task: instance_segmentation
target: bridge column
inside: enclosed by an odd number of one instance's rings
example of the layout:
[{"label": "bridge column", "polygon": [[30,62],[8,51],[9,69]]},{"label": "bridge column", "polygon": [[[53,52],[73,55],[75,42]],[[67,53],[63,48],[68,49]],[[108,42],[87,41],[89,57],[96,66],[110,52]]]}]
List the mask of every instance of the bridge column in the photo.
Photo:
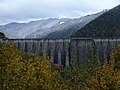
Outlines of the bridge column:
[{"label": "bridge column", "polygon": [[51,62],[55,63],[54,62],[54,58],[55,46],[55,41],[51,40],[49,40],[49,43],[50,55]]},{"label": "bridge column", "polygon": [[17,47],[23,49],[21,50],[25,51],[25,40],[19,40],[17,41],[18,43]]},{"label": "bridge column", "polygon": [[64,40],[65,53],[65,65],[67,68],[70,64],[70,56],[71,58],[70,53],[70,40]]},{"label": "bridge column", "polygon": [[58,44],[57,48],[58,54],[58,64],[62,64],[62,54],[63,44],[63,40],[58,40]]}]

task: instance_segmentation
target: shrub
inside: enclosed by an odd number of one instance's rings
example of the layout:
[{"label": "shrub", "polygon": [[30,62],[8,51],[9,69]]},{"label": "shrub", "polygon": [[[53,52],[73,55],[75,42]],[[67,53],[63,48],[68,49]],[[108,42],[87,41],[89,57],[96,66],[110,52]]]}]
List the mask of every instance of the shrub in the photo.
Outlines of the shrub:
[{"label": "shrub", "polygon": [[22,50],[17,50],[19,49],[15,48],[13,44],[9,43],[8,43],[4,45],[0,45],[0,89],[3,90],[37,90],[41,89],[42,90],[51,90],[55,89],[59,87],[59,84],[56,82],[59,81],[55,78],[57,74],[57,71],[52,71],[51,66],[52,68],[52,64],[47,56],[40,56],[40,57],[31,52],[27,53],[22,52]]},{"label": "shrub", "polygon": [[51,63],[49,58],[47,55],[43,54],[43,56],[38,56],[35,54],[31,52],[26,53],[19,49],[15,48],[13,44],[11,43],[8,43],[4,44],[0,44],[0,90],[119,90],[120,88],[120,71],[119,67],[120,63],[119,64],[120,58],[120,45],[116,48],[114,52],[111,53],[111,55],[110,62],[107,64],[103,63],[101,60],[97,60],[94,56],[96,55],[91,54],[91,58],[90,56],[85,62],[78,64],[76,64],[76,61],[72,66],[65,68],[58,64],[53,64]]}]

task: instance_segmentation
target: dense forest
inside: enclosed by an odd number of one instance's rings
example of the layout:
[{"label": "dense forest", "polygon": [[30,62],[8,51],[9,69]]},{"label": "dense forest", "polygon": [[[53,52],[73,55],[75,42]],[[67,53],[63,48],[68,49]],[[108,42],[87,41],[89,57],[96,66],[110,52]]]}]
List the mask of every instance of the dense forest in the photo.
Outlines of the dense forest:
[{"label": "dense forest", "polygon": [[94,20],[92,21],[84,27],[79,30],[72,35],[72,37],[86,37],[101,38],[120,38],[120,5],[108,11]]}]

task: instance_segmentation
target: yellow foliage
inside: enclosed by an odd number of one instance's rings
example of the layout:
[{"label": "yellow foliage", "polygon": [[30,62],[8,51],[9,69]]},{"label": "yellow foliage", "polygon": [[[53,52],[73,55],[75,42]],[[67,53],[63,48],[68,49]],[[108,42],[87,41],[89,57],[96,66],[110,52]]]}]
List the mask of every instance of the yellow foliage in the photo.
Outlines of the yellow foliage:
[{"label": "yellow foliage", "polygon": [[35,54],[31,52],[27,53],[23,52],[23,51],[16,48],[14,46],[12,43],[6,43],[8,44],[0,45],[0,90],[120,90],[120,71],[119,67],[120,63],[120,44],[111,55],[111,59],[109,64],[100,63],[99,60],[89,60],[89,62],[84,64],[83,67],[79,66],[64,68],[58,68],[56,69],[50,61],[48,57],[44,54],[43,56],[38,56]]},{"label": "yellow foliage", "polygon": [[[57,84],[58,80],[55,78],[57,74],[55,70],[53,72],[52,69],[52,64],[48,58],[46,57],[48,56],[42,56],[40,57],[32,53],[23,53],[22,51],[15,48],[14,47],[11,43],[7,43],[9,44],[1,45],[0,48],[0,81],[0,89],[3,90],[35,90],[39,89],[44,90],[54,90],[52,89],[58,88],[59,84],[58,85]],[[57,85],[57,87],[55,86]],[[26,57],[28,58],[25,58]]]},{"label": "yellow foliage", "polygon": [[110,64],[104,64],[100,66],[98,66],[96,70],[95,70],[93,74],[89,80],[87,80],[88,83],[87,84],[89,89],[92,90],[97,90],[95,89],[100,90],[120,90],[120,45],[118,45],[114,51],[114,52],[111,53],[111,57],[109,63]]},{"label": "yellow foliage", "polygon": [[120,89],[119,85],[120,87],[120,72],[118,70],[114,70],[112,66],[110,65],[108,65],[104,64],[104,65],[98,68],[96,72],[95,70],[95,74],[94,72],[93,77],[92,75],[90,80],[86,80],[88,81],[88,87],[92,90],[97,90],[95,89],[100,90],[112,90],[110,89],[115,90],[119,90]]}]

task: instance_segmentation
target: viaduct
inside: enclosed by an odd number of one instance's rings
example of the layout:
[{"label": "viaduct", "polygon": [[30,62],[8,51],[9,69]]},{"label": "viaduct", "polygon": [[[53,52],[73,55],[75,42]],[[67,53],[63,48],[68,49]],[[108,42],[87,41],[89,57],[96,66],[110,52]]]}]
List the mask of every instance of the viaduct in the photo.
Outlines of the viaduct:
[{"label": "viaduct", "polygon": [[82,38],[75,38],[71,39],[58,39],[54,40],[46,39],[8,39],[4,39],[0,40],[4,43],[6,43],[8,41],[12,41],[15,45],[15,47],[20,48],[24,51],[27,52],[31,51],[37,54],[38,55],[42,55],[43,52],[46,52],[50,58],[52,62],[57,64],[61,64],[67,67],[68,66],[69,66],[71,61],[74,60],[76,60],[79,64],[82,60],[83,62],[95,49],[96,53],[96,57],[102,57],[105,63],[107,63],[107,60],[110,53],[119,43],[120,45],[120,39],[98,39]]}]

